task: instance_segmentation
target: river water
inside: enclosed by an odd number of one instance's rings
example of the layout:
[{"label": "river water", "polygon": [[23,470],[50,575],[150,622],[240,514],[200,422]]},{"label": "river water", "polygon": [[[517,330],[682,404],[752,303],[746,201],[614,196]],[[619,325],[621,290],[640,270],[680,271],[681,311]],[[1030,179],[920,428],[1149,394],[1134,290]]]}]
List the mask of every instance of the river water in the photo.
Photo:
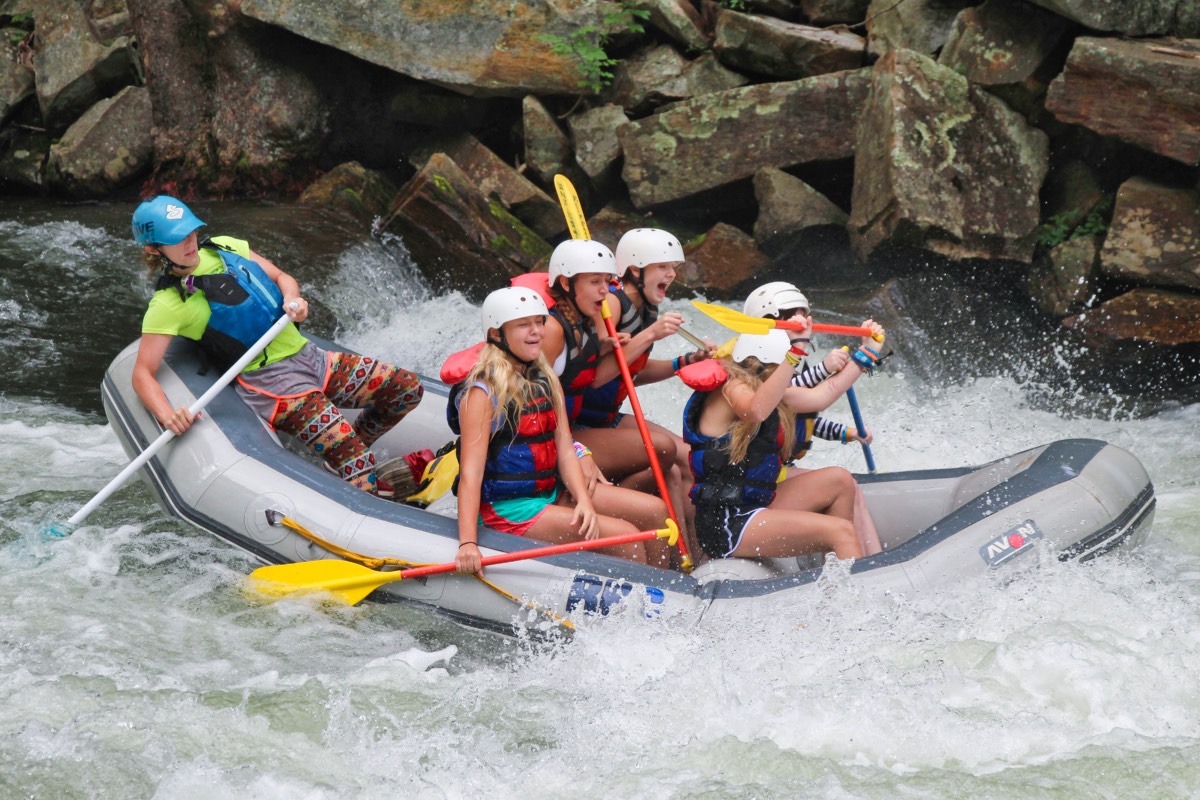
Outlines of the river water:
[{"label": "river water", "polygon": [[[136,481],[115,495],[71,537],[47,545],[37,538],[44,525],[70,516],[119,472],[125,458],[101,411],[98,386],[107,362],[134,337],[149,292],[128,237],[129,204],[63,206],[0,200],[0,725],[0,798],[462,798],[651,797],[694,798],[1197,797],[1200,784],[1200,405],[1146,404],[1038,381],[1061,366],[1051,359],[1020,377],[977,355],[950,353],[918,321],[885,320],[906,344],[886,374],[859,384],[860,404],[876,433],[875,456],[882,471],[973,464],[1056,439],[1079,436],[1105,439],[1134,452],[1152,473],[1159,504],[1153,534],[1141,549],[1082,565],[1041,558],[1014,575],[971,578],[922,596],[868,597],[842,575],[830,574],[818,591],[721,627],[632,619],[582,620],[573,641],[545,643],[469,631],[427,612],[394,605],[334,609],[303,601],[264,603],[243,595],[243,577],[258,564],[231,547],[164,514]],[[315,309],[311,330],[432,375],[445,355],[476,340],[477,311],[461,295],[434,290],[361,230],[295,208],[196,204],[211,231],[238,234],[300,279]],[[685,394],[680,387],[658,386],[643,394],[648,415],[675,425]],[[861,469],[860,452],[819,441],[810,460]],[[719,340],[722,334],[679,303],[692,329]],[[952,359],[952,382],[928,368]],[[858,321],[825,308],[829,321]]]}]

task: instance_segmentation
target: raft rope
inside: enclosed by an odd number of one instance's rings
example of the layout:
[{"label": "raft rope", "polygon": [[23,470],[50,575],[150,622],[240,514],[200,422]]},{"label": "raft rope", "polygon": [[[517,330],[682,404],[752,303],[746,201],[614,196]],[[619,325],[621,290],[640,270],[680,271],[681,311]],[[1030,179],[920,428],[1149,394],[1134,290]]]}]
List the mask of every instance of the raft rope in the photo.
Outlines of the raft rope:
[{"label": "raft rope", "polygon": [[[347,550],[320,537],[289,517],[280,514],[276,521],[339,558],[356,563],[373,570],[382,571],[387,567],[403,569],[414,567],[429,566],[429,563],[421,563],[386,557],[372,557]],[[473,577],[499,594],[519,605],[551,619],[557,624],[569,629],[575,629],[573,623],[533,601],[520,598],[478,574],[472,573]]]}]

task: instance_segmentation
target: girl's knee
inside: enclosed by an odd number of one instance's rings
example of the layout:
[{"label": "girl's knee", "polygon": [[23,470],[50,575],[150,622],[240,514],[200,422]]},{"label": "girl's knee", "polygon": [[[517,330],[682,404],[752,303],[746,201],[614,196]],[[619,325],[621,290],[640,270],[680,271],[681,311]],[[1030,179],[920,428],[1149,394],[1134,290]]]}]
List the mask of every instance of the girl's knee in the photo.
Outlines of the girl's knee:
[{"label": "girl's knee", "polygon": [[836,555],[840,558],[857,558],[863,556],[862,548],[853,525],[849,520],[832,519],[831,536],[830,544]]}]

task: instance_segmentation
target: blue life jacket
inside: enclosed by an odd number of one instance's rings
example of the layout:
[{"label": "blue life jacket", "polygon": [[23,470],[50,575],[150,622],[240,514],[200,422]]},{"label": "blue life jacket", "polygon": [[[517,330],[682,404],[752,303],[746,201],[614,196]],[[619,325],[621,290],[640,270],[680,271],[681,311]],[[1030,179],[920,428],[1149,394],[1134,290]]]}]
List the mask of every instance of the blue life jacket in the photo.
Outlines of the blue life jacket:
[{"label": "blue life jacket", "polygon": [[[492,503],[498,500],[533,496],[554,489],[557,484],[557,445],[555,439],[557,420],[549,385],[545,377],[531,370],[530,378],[536,387],[533,395],[515,419],[506,414],[500,426],[490,438],[481,489],[480,502]],[[461,433],[458,406],[458,399],[467,387],[464,381],[453,388],[447,409],[448,422],[455,433]],[[457,476],[452,489],[457,497],[458,491]],[[461,448],[461,438],[456,445]]]},{"label": "blue life jacket", "polygon": [[[226,267],[224,272],[198,276],[181,277],[168,272],[159,279],[155,290],[176,287],[185,301],[189,292],[202,291],[210,307],[211,315],[199,344],[214,364],[224,370],[239,359],[284,314],[282,293],[275,283],[255,261],[241,256],[229,249],[207,239],[200,246],[215,250]],[[265,349],[256,367],[264,365],[268,357]]]},{"label": "blue life jacket", "polygon": [[[581,427],[609,428],[616,419],[622,404],[627,396],[623,377],[619,376],[599,387],[588,386],[583,389],[581,407],[575,422]],[[616,331],[635,336],[658,319],[658,307],[645,302],[639,311],[619,285],[610,292],[619,300],[621,315],[615,323]],[[652,346],[628,365],[631,377],[635,378],[646,365],[650,357]]]},{"label": "blue life jacket", "polygon": [[689,463],[695,482],[688,495],[696,505],[736,505],[765,507],[775,498],[777,480],[782,464],[780,456],[783,435],[777,408],[761,424],[742,461],[732,464],[729,457],[730,432],[715,438],[699,433],[699,422],[707,392],[696,391],[685,406],[683,422],[683,438],[691,447]]}]

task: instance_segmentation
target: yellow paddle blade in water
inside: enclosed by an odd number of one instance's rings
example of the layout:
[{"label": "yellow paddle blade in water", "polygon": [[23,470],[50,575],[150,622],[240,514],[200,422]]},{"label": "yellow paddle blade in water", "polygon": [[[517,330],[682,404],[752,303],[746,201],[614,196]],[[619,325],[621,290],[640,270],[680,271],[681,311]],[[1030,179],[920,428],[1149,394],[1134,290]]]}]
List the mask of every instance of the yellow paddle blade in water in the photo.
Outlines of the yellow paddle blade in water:
[{"label": "yellow paddle blade in water", "polygon": [[771,319],[752,317],[732,309],[723,306],[692,300],[692,304],[701,311],[724,326],[740,333],[762,335],[777,327],[776,321]]},{"label": "yellow paddle blade in water", "polygon": [[263,567],[253,571],[249,577],[250,586],[260,594],[276,598],[298,593],[313,592],[327,592],[351,605],[355,605],[380,586],[402,578],[400,571],[380,572],[343,560],[328,559]]}]

